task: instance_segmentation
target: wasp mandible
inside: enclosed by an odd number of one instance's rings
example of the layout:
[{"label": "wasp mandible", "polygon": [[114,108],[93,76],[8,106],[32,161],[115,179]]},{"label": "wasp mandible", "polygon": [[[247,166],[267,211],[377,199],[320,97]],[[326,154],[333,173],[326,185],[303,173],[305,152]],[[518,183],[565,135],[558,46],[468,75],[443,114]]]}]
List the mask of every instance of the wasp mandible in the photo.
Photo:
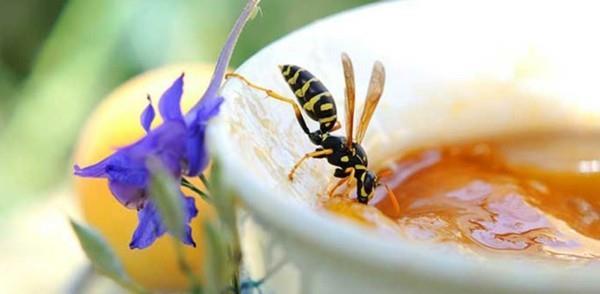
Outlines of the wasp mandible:
[{"label": "wasp mandible", "polygon": [[[342,53],[342,62],[346,87],[345,92],[345,123],[346,136],[337,136],[330,134],[341,127],[337,119],[337,111],[335,102],[332,95],[319,80],[307,70],[295,65],[283,65],[279,66],[281,73],[296,97],[298,102],[306,114],[320,125],[319,129],[311,132],[307,126],[300,107],[294,100],[271,90],[254,84],[241,75],[234,73],[227,74],[226,78],[238,78],[250,87],[264,92],[270,97],[289,104],[293,107],[297,121],[302,129],[308,136],[312,143],[318,146],[313,152],[306,153],[294,166],[288,175],[289,179],[292,180],[296,171],[305,160],[311,158],[324,158],[332,165],[336,167],[334,174],[336,178],[341,178],[329,192],[330,197],[342,185],[353,178],[356,182],[356,190],[357,198],[360,203],[367,204],[369,200],[373,198],[375,188],[381,185],[379,178],[374,172],[368,169],[368,157],[361,144],[373,114],[382,95],[385,81],[385,72],[383,64],[377,60],[374,64],[363,110],[355,137],[353,137],[353,131],[355,100],[355,87],[354,72],[351,60],[346,53]],[[397,199],[388,186],[384,185],[394,206],[398,208]]]}]

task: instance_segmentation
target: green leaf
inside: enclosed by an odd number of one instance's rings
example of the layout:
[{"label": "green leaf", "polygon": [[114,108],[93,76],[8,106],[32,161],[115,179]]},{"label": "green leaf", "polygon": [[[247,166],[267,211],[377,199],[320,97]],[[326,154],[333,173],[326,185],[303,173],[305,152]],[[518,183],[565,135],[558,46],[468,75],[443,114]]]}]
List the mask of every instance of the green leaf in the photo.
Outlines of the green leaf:
[{"label": "green leaf", "polygon": [[97,231],[85,226],[81,225],[70,219],[70,223],[79,241],[82,248],[96,270],[102,274],[110,278],[117,283],[130,290],[136,293],[145,293],[146,291],[134,283],[125,272],[123,267],[113,251],[105,240]]},{"label": "green leaf", "polygon": [[179,187],[179,183],[169,173],[158,159],[154,158],[150,158],[148,161],[148,166],[151,172],[150,187],[150,194],[153,199],[162,219],[170,233],[175,236],[182,237],[184,234],[185,223],[184,204]]}]

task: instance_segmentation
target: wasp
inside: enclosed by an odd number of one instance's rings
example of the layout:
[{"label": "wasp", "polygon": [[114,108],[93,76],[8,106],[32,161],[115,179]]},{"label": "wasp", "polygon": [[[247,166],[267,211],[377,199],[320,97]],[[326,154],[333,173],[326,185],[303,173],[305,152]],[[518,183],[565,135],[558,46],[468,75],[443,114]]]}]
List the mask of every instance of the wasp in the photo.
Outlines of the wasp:
[{"label": "wasp", "polygon": [[[228,73],[226,78],[238,78],[250,87],[264,92],[270,97],[289,104],[293,107],[297,121],[304,132],[315,145],[320,146],[315,150],[305,154],[293,167],[288,175],[289,179],[293,180],[294,174],[304,161],[310,158],[325,158],[329,164],[335,166],[334,177],[341,178],[329,192],[329,197],[341,186],[351,180],[356,181],[356,188],[357,200],[361,203],[366,204],[373,198],[376,187],[382,184],[376,174],[368,168],[368,157],[361,144],[373,114],[382,95],[385,81],[385,72],[383,64],[377,60],[374,64],[363,110],[355,137],[353,133],[355,101],[355,83],[353,66],[349,56],[344,52],[341,57],[345,82],[345,126],[346,136],[337,136],[330,134],[341,127],[338,120],[336,105],[332,95],[318,78],[305,69],[295,65],[280,65],[279,70],[297,99],[298,104],[292,99],[266,88],[256,85],[237,73]],[[304,119],[301,109],[313,120],[319,123],[319,130],[310,131]],[[390,189],[384,185],[394,206],[398,207],[397,200]]]}]

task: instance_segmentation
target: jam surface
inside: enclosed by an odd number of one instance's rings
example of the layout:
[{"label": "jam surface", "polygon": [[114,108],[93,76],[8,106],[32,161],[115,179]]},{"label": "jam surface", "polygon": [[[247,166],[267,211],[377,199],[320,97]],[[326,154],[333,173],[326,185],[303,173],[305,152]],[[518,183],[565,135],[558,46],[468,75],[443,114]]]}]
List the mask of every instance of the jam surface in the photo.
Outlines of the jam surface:
[{"label": "jam surface", "polygon": [[371,202],[371,206],[360,205],[341,195],[324,201],[323,205],[326,209],[378,230],[401,235],[406,238],[455,245],[466,251],[479,253],[498,252],[513,254],[527,254],[546,258],[587,261],[600,258],[600,147],[596,142],[600,142],[600,136],[596,134],[575,135],[539,134],[502,138],[477,142],[420,149],[403,154],[380,171],[382,179],[393,191],[401,208],[393,206],[383,188]]}]

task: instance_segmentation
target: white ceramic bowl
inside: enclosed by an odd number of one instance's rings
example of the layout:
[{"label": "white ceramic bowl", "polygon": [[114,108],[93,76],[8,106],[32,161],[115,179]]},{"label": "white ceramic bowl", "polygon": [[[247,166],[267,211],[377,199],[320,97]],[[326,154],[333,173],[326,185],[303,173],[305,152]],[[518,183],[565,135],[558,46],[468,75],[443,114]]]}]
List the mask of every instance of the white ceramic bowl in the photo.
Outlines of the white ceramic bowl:
[{"label": "white ceramic bowl", "polygon": [[[383,97],[364,142],[373,166],[403,149],[479,136],[526,130],[562,128],[600,128],[600,20],[593,2],[551,1],[409,1],[385,2],[345,12],[317,22],[287,36],[262,50],[236,71],[254,82],[293,97],[279,72],[277,64],[299,64],[319,77],[335,96],[339,111],[343,111],[343,79],[339,53],[346,51],[353,58],[357,82],[357,105],[361,106],[373,62],[380,59],[386,67],[387,82]],[[266,98],[264,94],[249,89],[237,80],[229,80],[221,91],[226,98],[220,117],[209,126],[210,149],[222,165],[230,186],[243,201],[245,209],[240,220],[248,272],[256,280],[268,275],[262,289],[275,293],[451,293],[600,292],[600,268],[596,265],[573,267],[504,257],[480,259],[465,256],[450,248],[413,242],[379,234],[314,209],[317,198],[332,178],[332,168],[322,160],[311,160],[300,169],[294,182],[288,182],[286,175],[295,161],[314,148],[298,126],[288,105]]]}]

